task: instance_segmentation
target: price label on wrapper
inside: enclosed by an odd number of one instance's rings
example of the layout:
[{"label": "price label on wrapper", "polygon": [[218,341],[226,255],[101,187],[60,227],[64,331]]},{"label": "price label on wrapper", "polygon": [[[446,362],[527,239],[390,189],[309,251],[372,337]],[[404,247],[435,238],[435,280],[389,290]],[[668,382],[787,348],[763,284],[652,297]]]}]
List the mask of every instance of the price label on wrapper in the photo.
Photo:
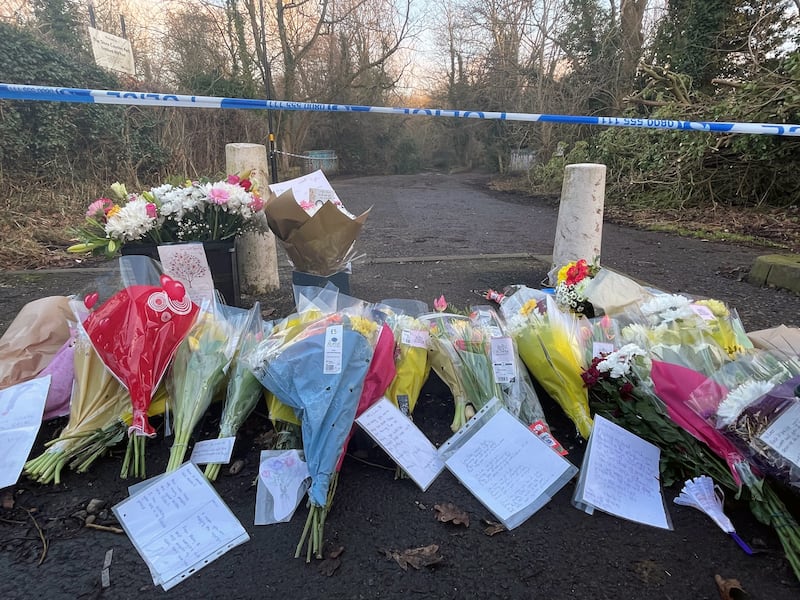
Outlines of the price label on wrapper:
[{"label": "price label on wrapper", "polygon": [[326,330],[324,358],[323,374],[337,374],[341,373],[342,367],[343,343],[343,325],[331,325]]},{"label": "price label on wrapper", "polygon": [[516,381],[516,372],[514,359],[515,355],[512,340],[508,337],[493,337],[491,340],[491,355],[494,374],[496,382],[502,384],[512,383]]},{"label": "price label on wrapper", "polygon": [[420,348],[427,348],[429,336],[429,332],[421,330],[410,330],[404,329],[401,333],[401,343],[408,346]]}]

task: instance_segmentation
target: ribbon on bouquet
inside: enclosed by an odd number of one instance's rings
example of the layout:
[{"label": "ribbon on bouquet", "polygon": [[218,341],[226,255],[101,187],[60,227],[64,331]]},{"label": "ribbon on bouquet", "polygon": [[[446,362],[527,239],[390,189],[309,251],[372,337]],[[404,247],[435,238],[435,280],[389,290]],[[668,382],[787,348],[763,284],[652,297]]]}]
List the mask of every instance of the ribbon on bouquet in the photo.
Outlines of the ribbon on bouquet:
[{"label": "ribbon on bouquet", "polygon": [[800,136],[800,124],[692,121],[658,118],[654,119],[619,117],[603,117],[555,114],[544,114],[471,110],[390,107],[234,98],[105,90],[99,90],[0,83],[0,99],[131,105],[260,110],[286,110],[320,112],[352,112],[512,121],[535,122],[545,122],[654,129],[699,131],[784,136]]}]

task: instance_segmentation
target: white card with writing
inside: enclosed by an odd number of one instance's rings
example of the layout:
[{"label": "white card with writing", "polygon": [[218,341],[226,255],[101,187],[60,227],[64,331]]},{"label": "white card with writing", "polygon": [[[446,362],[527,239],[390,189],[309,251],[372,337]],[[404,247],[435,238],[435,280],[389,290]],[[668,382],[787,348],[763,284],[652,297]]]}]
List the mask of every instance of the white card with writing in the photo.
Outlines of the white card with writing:
[{"label": "white card with writing", "polygon": [[325,194],[325,201],[331,201],[335,203],[340,203],[338,197],[321,169],[303,176],[282,182],[269,184],[270,190],[278,196],[291,189],[295,199],[298,203],[311,202],[311,189],[314,189],[315,199]]},{"label": "white card with writing", "polygon": [[577,472],[577,468],[550,448],[497,401],[493,399],[440,448],[447,467],[476,498],[510,530],[520,525],[549,501]]},{"label": "white card with writing", "polygon": [[758,437],[787,460],[800,468],[800,422],[800,402],[795,402],[787,409]]},{"label": "white card with writing", "polygon": [[0,489],[16,484],[30,453],[40,428],[45,405],[52,376],[48,375],[14,385],[0,391]]},{"label": "white card with writing", "polygon": [[149,567],[155,584],[169,589],[236,546],[249,540],[248,534],[195,464],[188,462],[175,471],[166,474],[146,488],[114,506],[112,510],[137,550]]},{"label": "white card with writing", "polygon": [[190,462],[197,464],[229,464],[236,437],[219,438],[197,442],[194,446],[190,458]]},{"label": "white card with writing", "polygon": [[443,470],[445,465],[438,451],[418,427],[387,398],[383,397],[371,407],[359,416],[356,421],[372,438],[409,476],[424,492]]},{"label": "white card with writing", "polygon": [[191,300],[198,305],[202,305],[204,300],[211,302],[214,297],[214,284],[202,242],[173,244],[158,246],[159,257],[164,273],[181,282],[184,286]]},{"label": "white card with writing", "polygon": [[596,341],[592,343],[592,357],[597,358],[614,352],[615,348],[613,343],[603,342],[598,342]]},{"label": "white card with writing", "polygon": [[597,414],[584,457],[580,476],[572,501],[574,506],[590,514],[596,509],[629,520],[665,529],[673,529],[671,524],[662,493],[659,472],[660,449],[652,444]]}]

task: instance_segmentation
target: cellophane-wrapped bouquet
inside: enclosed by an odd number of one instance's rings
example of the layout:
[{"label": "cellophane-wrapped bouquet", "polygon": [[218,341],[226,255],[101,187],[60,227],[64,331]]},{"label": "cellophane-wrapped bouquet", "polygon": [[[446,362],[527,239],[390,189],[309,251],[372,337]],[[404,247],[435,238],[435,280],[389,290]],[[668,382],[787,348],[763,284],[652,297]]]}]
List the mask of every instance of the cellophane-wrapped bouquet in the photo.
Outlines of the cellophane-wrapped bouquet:
[{"label": "cellophane-wrapped bouquet", "polygon": [[[525,302],[522,297],[517,298],[519,310],[507,315],[507,326],[517,346],[519,355],[533,376],[574,423],[579,433],[584,439],[588,439],[592,426],[587,393],[581,374],[586,367],[580,337],[580,325],[586,318],[560,311],[552,298],[546,297],[543,303],[546,309],[542,310],[538,296],[532,296]],[[513,295],[524,294],[523,289]]]},{"label": "cellophane-wrapped bouquet", "polygon": [[486,332],[466,315],[444,312],[436,312],[418,316],[420,320],[429,326],[429,361],[432,369],[449,388],[454,400],[454,416],[451,426],[452,431],[458,431],[474,413],[481,409],[492,397],[502,401],[502,391],[495,379],[492,366],[490,351],[490,339]]},{"label": "cellophane-wrapped bouquet", "polygon": [[800,488],[800,455],[796,450],[800,445],[800,396],[800,359],[786,357],[766,351],[758,351],[731,362],[714,373],[705,384],[698,387],[691,394],[690,406],[702,417],[727,437],[761,472],[796,488]]},{"label": "cellophane-wrapped bouquet", "polygon": [[249,316],[248,312],[240,309],[227,309],[215,300],[204,307],[193,326],[176,351],[172,365],[166,380],[171,402],[175,435],[167,467],[168,472],[177,470],[183,463],[192,433],[214,398],[224,387],[228,370],[234,357],[243,328]]},{"label": "cellophane-wrapped bouquet", "polygon": [[[248,366],[246,357],[265,338],[265,330],[271,331],[272,323],[266,324],[262,321],[260,303],[256,302],[246,315],[242,325],[240,338],[229,373],[220,425],[219,439],[235,436],[256,406],[263,393],[263,388]],[[215,481],[222,465],[217,463],[207,465],[204,472],[209,481]]]},{"label": "cellophane-wrapped bouquet", "polygon": [[369,311],[352,309],[327,314],[315,320],[298,324],[290,329],[280,329],[261,342],[249,356],[248,362],[256,378],[283,403],[292,408],[301,424],[303,449],[312,481],[308,494],[310,507],[308,520],[296,552],[298,558],[301,554],[303,545],[308,536],[307,561],[313,556],[321,557],[325,519],[330,505],[332,489],[331,481],[356,415],[365,379],[373,359],[373,352],[378,339],[379,327]]}]

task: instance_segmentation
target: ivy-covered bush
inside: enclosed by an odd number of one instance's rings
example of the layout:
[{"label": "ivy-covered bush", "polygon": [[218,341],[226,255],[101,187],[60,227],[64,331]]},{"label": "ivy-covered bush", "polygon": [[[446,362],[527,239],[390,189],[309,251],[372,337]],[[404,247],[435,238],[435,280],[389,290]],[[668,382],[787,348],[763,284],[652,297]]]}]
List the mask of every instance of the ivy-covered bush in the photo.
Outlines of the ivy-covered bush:
[{"label": "ivy-covered bush", "polygon": [[[152,115],[121,106],[33,101],[16,101],[2,100],[0,104],[0,164],[4,173],[54,177],[64,176],[114,178],[130,173],[135,176],[160,168],[169,157],[169,151],[159,147],[152,125]],[[120,89],[119,81],[115,76],[90,63],[83,63],[45,44],[23,29],[0,22],[0,81],[7,83],[98,89]]]}]

